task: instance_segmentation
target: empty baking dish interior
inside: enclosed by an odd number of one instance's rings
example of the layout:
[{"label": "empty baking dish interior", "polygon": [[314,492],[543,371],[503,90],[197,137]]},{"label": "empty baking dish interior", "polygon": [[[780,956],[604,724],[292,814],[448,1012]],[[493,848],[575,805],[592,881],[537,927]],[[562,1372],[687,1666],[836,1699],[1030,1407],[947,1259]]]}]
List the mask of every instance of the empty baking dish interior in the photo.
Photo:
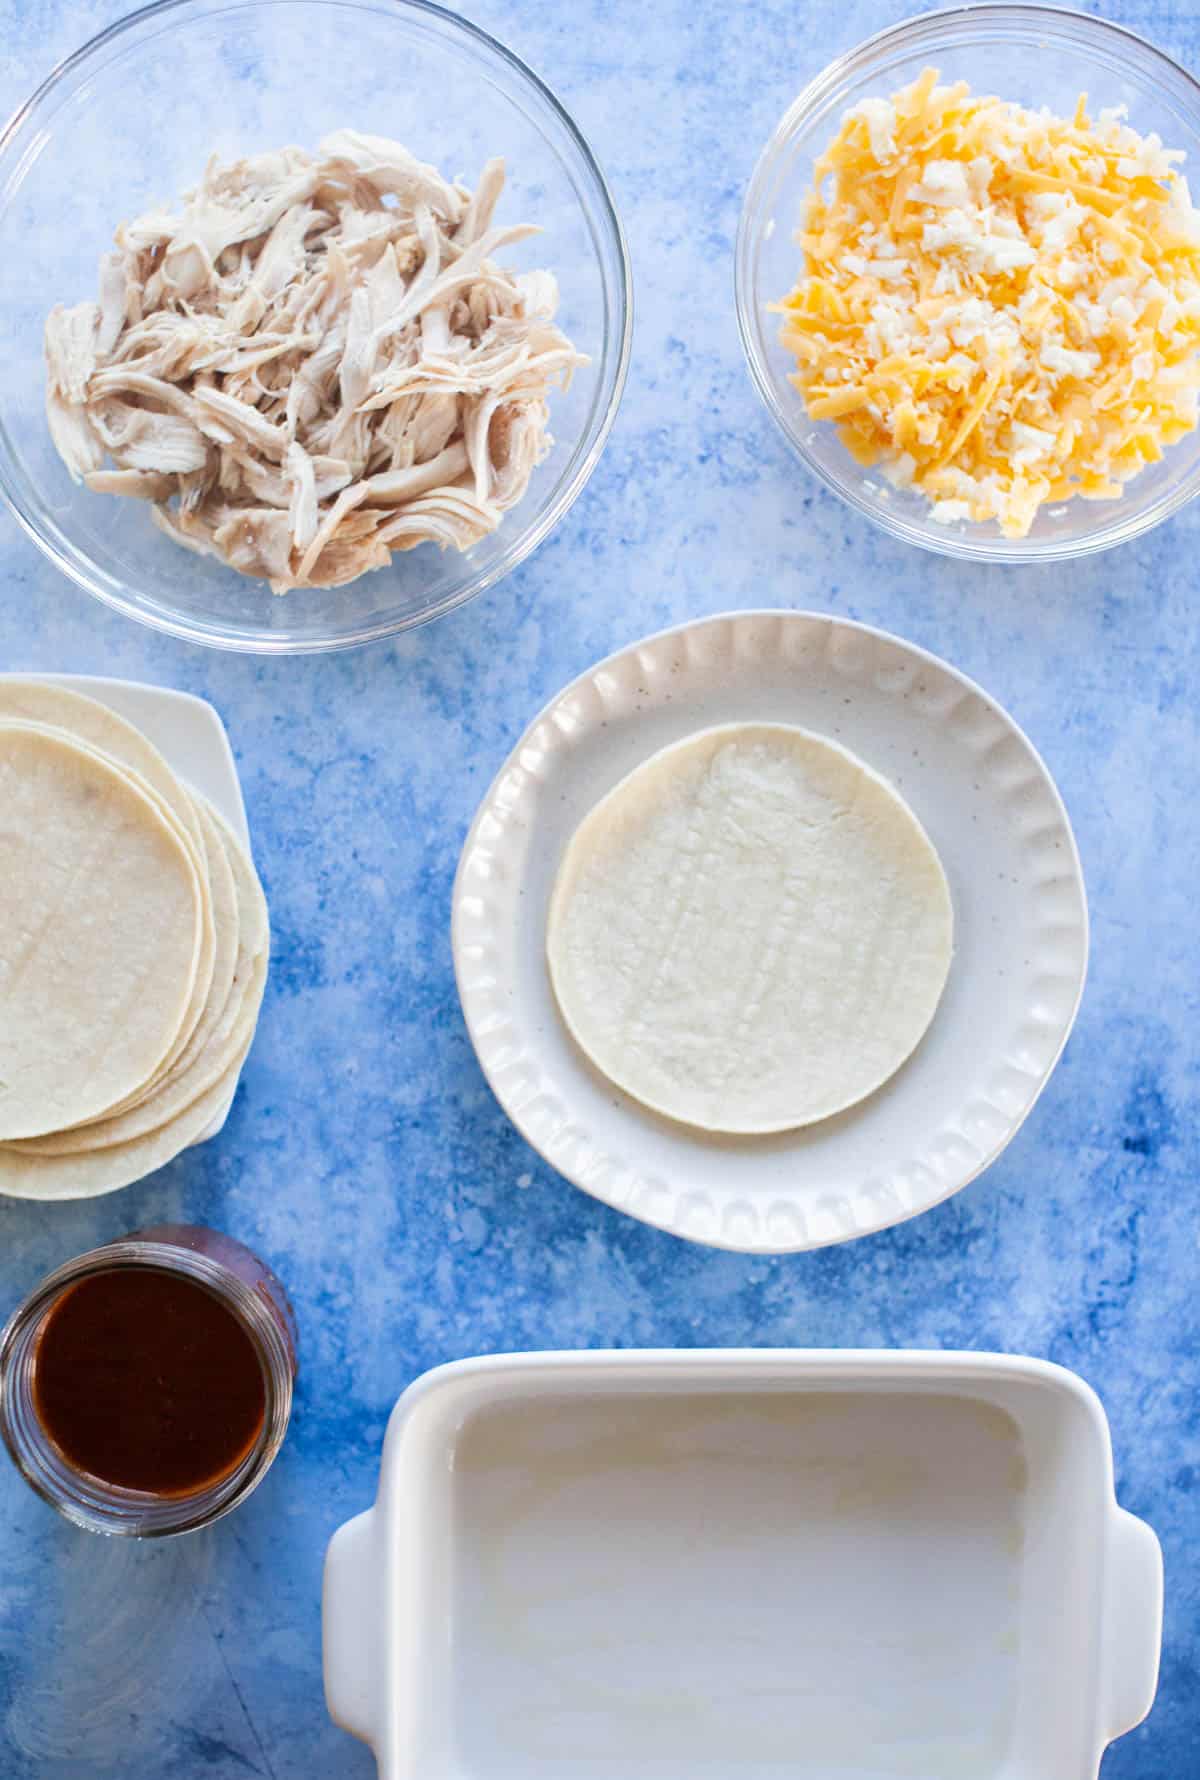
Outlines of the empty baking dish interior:
[{"label": "empty baking dish interior", "polygon": [[704,1775],[753,1780],[1067,1780],[1085,1768],[1095,1710],[1095,1646],[1106,1458],[1081,1400],[1035,1380],[995,1378],[819,1388],[609,1389],[589,1379],[587,1395],[506,1379],[503,1393],[423,1403],[425,1440],[447,1447],[433,1471],[451,1484],[430,1491],[412,1603],[421,1618],[422,1684],[410,1691],[401,1742],[421,1752],[421,1772],[468,1780],[691,1780]]}]

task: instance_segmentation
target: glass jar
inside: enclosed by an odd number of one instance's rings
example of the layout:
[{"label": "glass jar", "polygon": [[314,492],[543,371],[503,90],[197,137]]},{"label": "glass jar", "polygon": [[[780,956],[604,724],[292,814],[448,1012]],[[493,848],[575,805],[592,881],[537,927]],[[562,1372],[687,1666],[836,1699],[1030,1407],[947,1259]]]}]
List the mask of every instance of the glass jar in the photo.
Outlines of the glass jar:
[{"label": "glass jar", "polygon": [[[53,1271],[12,1314],[0,1337],[0,1433],[25,1480],[67,1519],[92,1532],[146,1538],[191,1531],[215,1521],[245,1499],[265,1475],[281,1445],[290,1417],[298,1347],[295,1319],[283,1287],[273,1272],[241,1242],[199,1226],[162,1225],[136,1232],[84,1254]],[[135,1281],[144,1291],[149,1283],[162,1288],[163,1277],[197,1288],[229,1315],[220,1321],[236,1331],[241,1353],[251,1349],[261,1376],[261,1419],[235,1462],[194,1487],[145,1489],[114,1482],[71,1460],[47,1426],[38,1399],[38,1351],[55,1324],[55,1316],[81,1283],[129,1272],[159,1276],[157,1282]],[[104,1357],[119,1390],[120,1352],[111,1350]],[[185,1289],[180,1302],[196,1296]]]}]

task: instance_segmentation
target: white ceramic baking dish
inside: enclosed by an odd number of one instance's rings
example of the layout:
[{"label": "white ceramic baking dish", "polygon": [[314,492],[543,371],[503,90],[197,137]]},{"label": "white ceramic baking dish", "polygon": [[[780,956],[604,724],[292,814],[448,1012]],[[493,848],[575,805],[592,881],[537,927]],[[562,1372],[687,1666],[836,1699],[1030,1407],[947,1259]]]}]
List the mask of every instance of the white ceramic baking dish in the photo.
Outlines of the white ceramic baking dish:
[{"label": "white ceramic baking dish", "polygon": [[533,1354],[464,1361],[429,1372],[404,1393],[388,1425],[377,1504],[336,1532],[326,1558],[323,1606],[327,1703],[336,1722],[372,1745],[384,1780],[779,1780],[1093,1780],[1105,1745],[1147,1714],[1156,1688],[1161,1622],[1161,1558],[1154,1532],[1115,1505],[1108,1425],[1098,1399],[1077,1376],[1041,1361],[996,1355],[849,1351],[709,1351]]}]

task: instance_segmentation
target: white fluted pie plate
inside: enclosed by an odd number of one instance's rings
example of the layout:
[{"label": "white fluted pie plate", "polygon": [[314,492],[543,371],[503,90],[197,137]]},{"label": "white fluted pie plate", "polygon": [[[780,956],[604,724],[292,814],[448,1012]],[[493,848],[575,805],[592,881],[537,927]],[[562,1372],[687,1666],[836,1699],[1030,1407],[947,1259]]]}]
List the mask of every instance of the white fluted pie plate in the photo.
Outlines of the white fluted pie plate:
[{"label": "white fluted pie plate", "polygon": [[[874,628],[818,614],[766,611],[718,616],[670,630],[613,655],[575,680],[538,715],[495,779],[467,836],[453,895],[452,938],[459,994],[479,1063],[504,1110],[531,1145],[567,1179],[604,1202],[680,1237],[745,1252],[795,1252],[863,1236],[919,1214],[964,1187],[1002,1151],[1027,1117],[1061,1054],[1083,993],[1088,947],[1087,909],[1079,857],[1065,809],[1047,769],[1014,721],[976,685],[938,658]],[[841,1115],[800,1130],[761,1138],[712,1138],[654,1115],[601,1076],[576,1047],[557,1013],[545,960],[545,924],[553,878],[570,835],[593,805],[642,760],[700,728],[742,720],[796,723],[844,744],[889,780],[912,806],[942,856],[954,903],[957,944],[947,988],[930,1029],[909,1061],[877,1093]]]}]

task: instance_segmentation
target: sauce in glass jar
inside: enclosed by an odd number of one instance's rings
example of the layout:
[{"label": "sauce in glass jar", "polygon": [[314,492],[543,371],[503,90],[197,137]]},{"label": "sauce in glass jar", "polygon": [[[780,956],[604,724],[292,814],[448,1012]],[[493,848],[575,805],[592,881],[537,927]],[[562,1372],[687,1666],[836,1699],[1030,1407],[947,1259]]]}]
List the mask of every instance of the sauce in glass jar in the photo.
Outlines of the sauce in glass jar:
[{"label": "sauce in glass jar", "polygon": [[296,1365],[296,1326],[280,1281],[253,1253],[232,1239],[196,1226],[159,1226],[106,1245],[56,1270],[14,1314],[0,1339],[0,1431],[25,1479],[68,1518],[93,1530],[147,1537],[188,1530],[219,1518],[253,1489],[271,1463],[286,1431]]}]

